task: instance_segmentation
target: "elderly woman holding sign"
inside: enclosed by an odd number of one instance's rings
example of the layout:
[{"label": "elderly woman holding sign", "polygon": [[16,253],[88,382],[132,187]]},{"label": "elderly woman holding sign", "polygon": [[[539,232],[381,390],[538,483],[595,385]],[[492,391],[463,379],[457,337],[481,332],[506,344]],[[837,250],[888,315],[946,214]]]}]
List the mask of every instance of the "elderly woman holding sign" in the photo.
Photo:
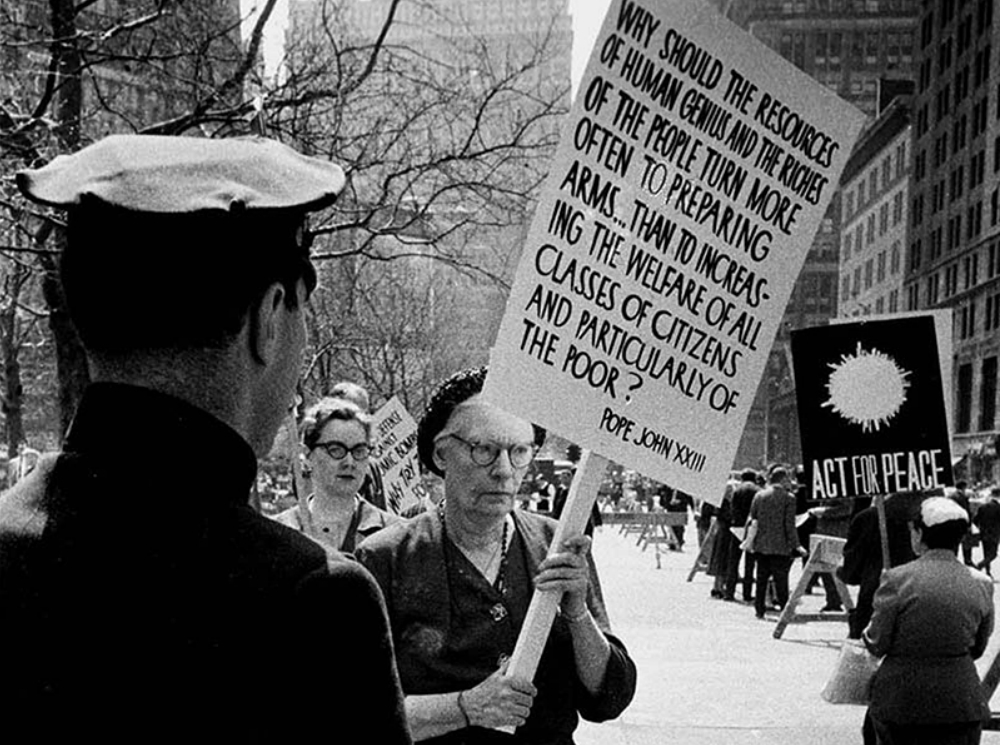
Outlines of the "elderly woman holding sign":
[{"label": "elderly woman holding sign", "polygon": [[[570,538],[551,556],[546,557],[556,524],[552,519],[514,508],[515,495],[545,432],[485,402],[480,395],[487,372],[480,368],[453,375],[435,393],[419,426],[418,447],[423,465],[444,477],[445,499],[437,509],[372,536],[359,547],[358,557],[375,576],[386,598],[408,717],[414,739],[442,743],[487,743],[498,736],[491,728],[517,728],[504,742],[570,744],[580,716],[595,722],[617,717],[633,698],[636,678],[635,666],[621,642],[611,635],[586,535]],[[564,594],[534,681],[505,675],[507,657],[512,653],[534,589]]]},{"label": "elderly woman holding sign", "polygon": [[372,438],[370,417],[355,405],[343,399],[324,398],[306,411],[302,427],[302,437],[309,467],[309,493],[304,495],[299,504],[275,516],[275,520],[305,533],[326,547],[352,553],[361,539],[402,519],[367,502],[359,493],[367,472]]}]

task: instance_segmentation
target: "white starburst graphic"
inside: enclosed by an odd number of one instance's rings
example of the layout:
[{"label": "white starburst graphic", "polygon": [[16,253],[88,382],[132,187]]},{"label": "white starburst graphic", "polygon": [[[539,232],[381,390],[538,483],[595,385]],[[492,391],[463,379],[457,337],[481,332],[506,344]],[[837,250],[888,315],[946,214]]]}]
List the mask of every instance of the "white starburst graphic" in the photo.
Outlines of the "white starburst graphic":
[{"label": "white starburst graphic", "polygon": [[878,430],[898,413],[907,399],[910,372],[901,368],[892,357],[874,348],[870,351],[864,349],[859,341],[856,353],[843,355],[839,363],[830,364],[832,370],[827,387],[829,398],[822,406],[828,407],[851,423],[861,425],[863,432]]}]

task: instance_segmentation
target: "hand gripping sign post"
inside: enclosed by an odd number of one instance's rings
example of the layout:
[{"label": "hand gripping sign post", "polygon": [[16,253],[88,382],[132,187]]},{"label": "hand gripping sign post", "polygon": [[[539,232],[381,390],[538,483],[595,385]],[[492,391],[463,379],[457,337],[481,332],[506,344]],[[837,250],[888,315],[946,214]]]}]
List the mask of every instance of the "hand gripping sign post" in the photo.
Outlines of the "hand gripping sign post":
[{"label": "hand gripping sign post", "polygon": [[[494,348],[484,394],[496,405],[555,431],[591,452],[578,474],[584,484],[596,483],[608,458],[680,489],[716,501],[723,490],[766,359],[794,283],[863,120],[862,114],[722,17],[703,0],[612,0],[536,210]],[[553,609],[528,613],[518,645],[546,637],[557,600],[548,599]],[[567,514],[587,513],[597,493],[585,485],[569,496]],[[535,668],[516,652],[515,673]]]}]

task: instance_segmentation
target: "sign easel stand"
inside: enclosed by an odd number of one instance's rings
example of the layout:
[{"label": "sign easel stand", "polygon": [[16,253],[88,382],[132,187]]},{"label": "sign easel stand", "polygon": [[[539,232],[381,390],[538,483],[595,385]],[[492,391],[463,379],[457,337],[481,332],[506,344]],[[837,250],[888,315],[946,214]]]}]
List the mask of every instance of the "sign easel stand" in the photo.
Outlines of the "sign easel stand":
[{"label": "sign easel stand", "polygon": [[[607,458],[584,449],[558,524],[549,548],[549,555],[558,553],[563,542],[571,536],[582,534],[598,494],[598,490],[609,462]],[[533,595],[507,669],[506,675],[533,679],[562,597],[553,592],[540,592],[536,590]],[[500,728],[512,734],[514,728]]]},{"label": "sign easel stand", "polygon": [[[846,619],[848,612],[854,609],[854,604],[846,584],[836,575],[836,569],[843,563],[843,548],[846,543],[846,539],[814,534],[811,538],[810,555],[797,586],[782,611],[773,635],[775,639],[780,638],[788,624],[793,621],[818,620],[835,620]],[[808,587],[814,574],[826,572],[831,574],[845,612],[839,613],[827,613],[797,614],[794,609]],[[883,494],[875,494],[874,499],[878,517],[882,563],[882,567],[890,567],[887,526]],[[996,673],[1000,679],[1000,670]]]},{"label": "sign easel stand", "polygon": [[712,550],[718,534],[719,528],[717,519],[713,518],[689,573],[687,578],[687,582],[691,582],[697,573],[707,571]]},{"label": "sign easel stand", "polygon": [[[836,574],[836,570],[843,562],[843,549],[846,539],[822,535],[812,535],[810,542],[810,554],[799,580],[780,615],[772,637],[780,639],[788,624],[794,621],[817,620],[846,620],[848,612],[854,608],[854,604],[846,584]],[[832,574],[838,595],[845,610],[841,612],[800,614],[795,611],[797,604],[805,594],[814,575],[820,573]]]}]

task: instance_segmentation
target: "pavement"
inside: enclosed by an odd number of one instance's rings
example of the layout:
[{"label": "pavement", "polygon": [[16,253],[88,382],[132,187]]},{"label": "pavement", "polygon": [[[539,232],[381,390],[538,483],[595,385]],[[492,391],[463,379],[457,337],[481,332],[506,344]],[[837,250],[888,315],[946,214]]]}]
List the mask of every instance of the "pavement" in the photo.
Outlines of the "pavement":
[{"label": "pavement", "polygon": [[[709,598],[713,578],[699,571],[690,582],[686,581],[696,557],[693,526],[686,529],[690,542],[680,552],[663,550],[658,569],[654,545],[642,551],[633,535],[623,535],[617,525],[604,525],[595,532],[593,548],[614,633],[621,638],[638,666],[638,686],[632,705],[616,720],[599,724],[582,722],[574,737],[578,745],[836,745],[860,743],[864,706],[827,704],[819,695],[834,666],[848,626],[843,618],[789,624],[780,640],[772,638],[778,614],[771,612],[766,620],[756,620],[752,605]],[[798,610],[816,613],[826,600],[820,588],[801,600]],[[979,665],[981,674],[1000,649],[1000,633],[996,633]],[[1000,732],[986,732],[982,743],[1000,745]],[[800,575],[801,565],[797,561],[790,580],[793,589]],[[993,711],[1000,710],[999,695],[993,699]]]}]

